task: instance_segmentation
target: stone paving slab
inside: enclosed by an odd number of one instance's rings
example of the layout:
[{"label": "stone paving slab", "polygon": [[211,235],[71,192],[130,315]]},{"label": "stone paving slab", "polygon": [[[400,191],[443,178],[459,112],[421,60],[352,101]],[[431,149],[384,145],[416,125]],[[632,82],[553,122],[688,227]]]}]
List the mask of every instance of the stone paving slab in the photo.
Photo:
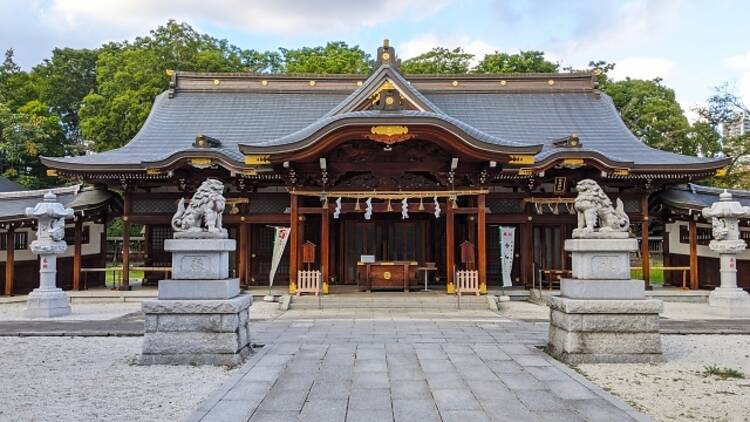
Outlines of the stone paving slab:
[{"label": "stone paving slab", "polygon": [[418,319],[414,318],[375,320],[347,318],[286,318],[254,323],[253,342],[265,344],[242,368],[198,407],[187,421],[342,421],[346,422],[407,421],[576,421],[649,420],[539,349],[546,344],[547,326],[495,318]]}]

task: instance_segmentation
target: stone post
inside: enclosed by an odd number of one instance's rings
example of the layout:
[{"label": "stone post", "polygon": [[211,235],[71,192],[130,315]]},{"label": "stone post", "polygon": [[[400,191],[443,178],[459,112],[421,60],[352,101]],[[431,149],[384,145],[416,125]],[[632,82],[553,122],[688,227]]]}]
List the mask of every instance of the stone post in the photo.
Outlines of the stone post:
[{"label": "stone post", "polygon": [[[44,200],[35,206],[26,209],[26,216],[36,218],[38,222],[37,239],[32,242],[30,248],[33,253],[40,256],[40,286],[30,293],[27,300],[26,314],[30,317],[51,317],[67,315],[71,313],[68,296],[64,291],[56,286],[56,265],[57,255],[62,253],[66,250],[67,246],[64,240],[65,230],[65,219],[73,216],[73,210],[64,208],[62,204],[56,201],[56,195],[50,191],[44,196]],[[10,243],[14,239],[9,239]]]},{"label": "stone post", "polygon": [[236,248],[235,240],[227,238],[227,231],[221,226],[221,216],[224,209],[223,184],[215,179],[207,179],[196,192],[188,205],[181,201],[172,222],[175,237],[165,241],[165,250],[172,252],[172,279],[159,281],[158,299],[143,302],[145,321],[143,345],[140,364],[239,365],[251,352],[249,329],[249,310],[252,304],[252,295],[240,294],[239,278],[229,278],[229,253]]},{"label": "stone post", "polygon": [[745,218],[750,217],[750,207],[742,206],[738,201],[732,201],[732,194],[725,190],[720,196],[720,201],[713,203],[711,207],[703,208],[702,213],[705,218],[710,218],[712,222],[712,232],[714,239],[709,243],[709,248],[719,254],[720,264],[720,287],[713,290],[709,296],[709,305],[724,309],[729,317],[750,317],[750,295],[742,289],[737,287],[737,271],[736,254],[746,249],[746,242],[739,238],[739,218]]},{"label": "stone post", "polygon": [[645,299],[644,281],[630,279],[630,254],[638,249],[637,240],[629,237],[629,218],[624,212],[622,203],[618,198],[616,208],[595,181],[586,179],[577,184],[578,196],[575,202],[575,207],[579,217],[578,228],[573,231],[573,239],[565,240],[565,250],[572,253],[572,278],[561,279],[561,296],[550,298],[550,324],[548,350],[554,357],[569,363],[608,363],[653,362],[661,360],[661,347],[659,329],[659,314],[662,309],[662,301]]}]

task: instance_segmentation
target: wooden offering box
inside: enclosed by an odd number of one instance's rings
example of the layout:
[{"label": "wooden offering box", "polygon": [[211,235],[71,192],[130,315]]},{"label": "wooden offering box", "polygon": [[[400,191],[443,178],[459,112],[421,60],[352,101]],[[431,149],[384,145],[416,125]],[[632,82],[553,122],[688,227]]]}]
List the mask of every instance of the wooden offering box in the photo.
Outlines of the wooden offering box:
[{"label": "wooden offering box", "polygon": [[357,263],[357,269],[358,283],[360,290],[402,290],[408,292],[411,284],[415,282],[416,276],[417,262],[413,261],[389,261],[391,262]]}]

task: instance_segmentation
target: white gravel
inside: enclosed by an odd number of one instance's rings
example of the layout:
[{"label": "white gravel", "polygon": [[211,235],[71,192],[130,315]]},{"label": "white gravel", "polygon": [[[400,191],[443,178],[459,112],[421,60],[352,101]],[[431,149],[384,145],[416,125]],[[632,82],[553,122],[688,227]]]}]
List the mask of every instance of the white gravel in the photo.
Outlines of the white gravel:
[{"label": "white gravel", "polygon": [[139,366],[132,364],[141,350],[142,338],[83,338],[31,337],[25,338],[5,337],[0,340],[0,373],[2,377],[0,384],[0,395],[3,399],[0,408],[0,420],[17,421],[177,421],[183,419],[234,371],[222,367],[202,366]]},{"label": "white gravel", "polygon": [[[658,421],[682,421],[687,420],[710,421],[750,421],[750,335],[703,335],[675,336],[662,336],[665,363],[656,364],[591,364],[579,365],[578,369],[594,382]],[[740,370],[746,375],[744,379],[721,379],[711,376],[706,378],[702,374],[704,366],[713,365]]]},{"label": "white gravel", "polygon": [[25,321],[29,320],[40,321],[71,321],[94,320],[107,320],[117,318],[130,313],[141,311],[141,304],[138,302],[97,302],[75,303],[71,304],[71,308],[72,314],[53,318],[29,318],[24,315],[26,307],[26,302],[21,303],[10,303],[0,304],[0,321]]}]

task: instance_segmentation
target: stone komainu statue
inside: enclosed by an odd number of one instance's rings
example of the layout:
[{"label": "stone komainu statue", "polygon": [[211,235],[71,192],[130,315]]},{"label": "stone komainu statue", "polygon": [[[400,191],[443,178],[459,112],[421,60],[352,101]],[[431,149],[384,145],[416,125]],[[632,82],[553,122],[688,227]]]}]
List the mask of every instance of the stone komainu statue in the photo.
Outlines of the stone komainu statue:
[{"label": "stone komainu statue", "polygon": [[186,208],[184,197],[180,200],[177,211],[170,221],[176,237],[188,237],[204,235],[211,237],[225,238],[228,232],[222,226],[222,214],[225,208],[226,201],[223,195],[224,186],[222,182],[216,179],[208,178],[203,182],[195,193]]},{"label": "stone komainu statue", "polygon": [[618,198],[616,201],[616,207],[614,207],[610,199],[596,182],[590,179],[584,179],[577,183],[578,194],[575,200],[575,208],[578,213],[578,231],[585,233],[593,233],[598,226],[599,232],[627,232],[630,225],[629,218],[625,212],[623,202]]}]

